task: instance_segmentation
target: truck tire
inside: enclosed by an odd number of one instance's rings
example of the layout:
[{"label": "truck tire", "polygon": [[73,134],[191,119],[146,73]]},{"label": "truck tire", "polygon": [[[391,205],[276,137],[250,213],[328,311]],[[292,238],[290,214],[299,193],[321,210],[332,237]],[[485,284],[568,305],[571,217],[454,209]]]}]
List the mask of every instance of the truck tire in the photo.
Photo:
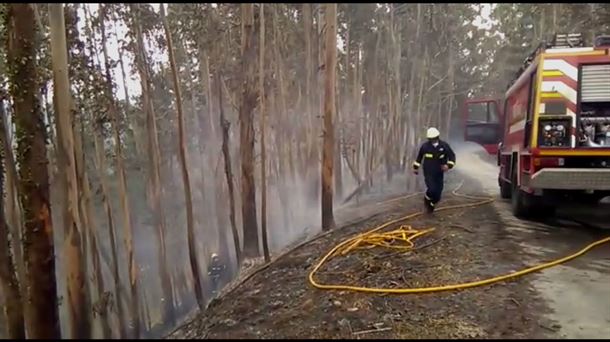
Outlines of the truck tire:
[{"label": "truck tire", "polygon": [[516,172],[513,176],[511,191],[512,191],[511,196],[512,211],[514,216],[525,219],[530,218],[534,215],[532,215],[533,210],[532,205],[531,195],[521,190],[518,186],[517,181],[517,177]]},{"label": "truck tire", "polygon": [[512,190],[511,183],[505,181],[499,178],[500,195],[502,199],[510,199],[512,194]]}]

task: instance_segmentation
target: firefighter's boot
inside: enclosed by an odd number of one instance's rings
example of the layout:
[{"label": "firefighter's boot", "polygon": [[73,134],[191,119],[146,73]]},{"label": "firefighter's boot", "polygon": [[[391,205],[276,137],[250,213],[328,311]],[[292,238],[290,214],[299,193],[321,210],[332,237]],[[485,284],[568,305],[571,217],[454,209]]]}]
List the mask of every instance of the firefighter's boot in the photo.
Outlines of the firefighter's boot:
[{"label": "firefighter's boot", "polygon": [[432,201],[426,196],[424,198],[424,203],[426,210],[427,213],[433,213],[434,209],[434,205]]}]

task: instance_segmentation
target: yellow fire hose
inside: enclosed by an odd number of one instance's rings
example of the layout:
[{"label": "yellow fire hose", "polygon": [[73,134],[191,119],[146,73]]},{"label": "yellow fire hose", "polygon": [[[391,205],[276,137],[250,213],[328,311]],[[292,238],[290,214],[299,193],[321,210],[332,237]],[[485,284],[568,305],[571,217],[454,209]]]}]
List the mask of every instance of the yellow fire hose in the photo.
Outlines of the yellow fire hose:
[{"label": "yellow fire hose", "polygon": [[[373,248],[378,246],[406,251],[413,249],[413,240],[434,230],[434,228],[419,231],[414,229],[410,226],[404,225],[395,230],[389,232],[377,233],[381,230],[393,225],[422,215],[424,212],[417,212],[400,218],[389,221],[373,229],[343,241],[330,250],[317,264],[309,274],[309,281],[311,285],[319,289],[334,290],[343,290],[374,293],[410,294],[419,293],[427,293],[463,289],[487,285],[521,276],[558,265],[574,259],[603,244],[610,242],[610,236],[592,243],[575,253],[562,258],[518,271],[482,280],[450,285],[446,285],[418,288],[374,288],[340,284],[320,284],[314,279],[314,275],[330,258],[340,255],[344,255],[356,249]],[[493,198],[483,198],[457,193],[458,189],[462,186],[463,182],[452,193],[457,196],[477,200],[471,203],[441,207],[434,211],[442,211],[455,209],[476,207],[493,202]],[[403,242],[397,246],[395,242]]]}]

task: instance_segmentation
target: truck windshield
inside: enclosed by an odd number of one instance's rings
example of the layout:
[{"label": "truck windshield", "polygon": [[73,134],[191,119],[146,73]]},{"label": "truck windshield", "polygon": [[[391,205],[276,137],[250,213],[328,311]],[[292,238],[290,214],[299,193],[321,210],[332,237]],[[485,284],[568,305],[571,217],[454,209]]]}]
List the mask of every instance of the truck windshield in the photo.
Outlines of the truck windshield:
[{"label": "truck windshield", "polygon": [[498,115],[495,104],[492,102],[483,102],[479,103],[472,103],[468,104],[468,122],[485,123],[498,123]]}]

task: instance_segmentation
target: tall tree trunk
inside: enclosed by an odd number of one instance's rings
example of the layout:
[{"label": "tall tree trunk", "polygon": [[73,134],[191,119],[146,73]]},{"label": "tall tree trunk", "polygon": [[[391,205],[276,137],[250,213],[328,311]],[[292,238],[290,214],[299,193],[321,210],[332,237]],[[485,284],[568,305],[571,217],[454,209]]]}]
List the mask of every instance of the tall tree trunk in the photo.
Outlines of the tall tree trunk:
[{"label": "tall tree trunk", "polygon": [[[303,15],[305,46],[305,75],[306,73],[305,82],[305,113],[307,121],[307,125],[309,134],[306,135],[306,142],[305,140],[307,154],[305,160],[307,161],[307,157],[311,154],[310,149],[316,144],[309,144],[309,137],[314,130],[312,108],[312,96],[313,98],[312,89],[313,66],[312,55],[313,54],[312,47],[312,4],[303,3]],[[305,175],[309,175],[306,168]]]},{"label": "tall tree trunk", "polygon": [[[131,107],[131,102],[127,85],[127,80],[123,57],[123,49],[120,45],[117,30],[116,24],[114,27],[114,35],[116,40],[119,64],[121,72],[125,101],[125,109],[124,114],[126,119],[130,124],[132,133],[137,154],[142,156],[145,152],[145,142],[143,142],[143,133],[141,128],[135,115],[128,115]],[[112,17],[115,23],[118,19],[114,11]],[[104,27],[101,27],[102,31],[106,31]],[[106,39],[105,34],[103,39]]]},{"label": "tall tree trunk", "polygon": [[334,136],[333,117],[336,109],[335,102],[335,86],[337,50],[336,45],[336,20],[337,4],[327,4],[325,7],[326,35],[325,53],[326,51],[325,66],[325,71],[326,75],[325,84],[324,110],[323,151],[322,167],[321,171],[322,183],[322,200],[321,204],[322,216],[322,230],[328,230],[334,228],[335,225],[333,211],[333,190]]},{"label": "tall tree trunk", "polygon": [[[209,134],[210,138],[214,139],[216,135],[215,127],[213,123],[213,111],[212,90],[209,67],[209,57],[204,48],[203,43],[199,43],[198,46],[199,70],[200,74],[200,80],[205,100],[205,111],[202,111],[200,115],[202,127],[205,127],[205,132]],[[206,115],[207,117],[207,126],[204,126]]]},{"label": "tall tree trunk", "polygon": [[21,287],[21,296],[24,297],[24,287],[23,287],[25,276],[22,242],[22,212],[20,208],[17,193],[17,171],[13,154],[13,147],[7,115],[2,98],[0,98],[0,146],[5,152],[3,161],[6,178],[4,185],[6,189],[6,204],[5,214],[12,239],[12,244],[13,258],[17,272],[17,280]]},{"label": "tall tree trunk", "polygon": [[242,220],[244,236],[244,257],[259,257],[259,246],[254,175],[254,137],[253,112],[256,105],[257,95],[255,90],[256,84],[256,64],[255,37],[253,3],[241,4],[242,16],[242,47],[241,74],[244,79],[239,110],[240,130],[240,152],[241,158]]},{"label": "tall tree trunk", "polygon": [[275,72],[277,79],[278,92],[277,97],[277,103],[279,110],[276,110],[277,116],[276,120],[277,124],[281,128],[276,135],[278,152],[277,154],[278,158],[279,172],[278,190],[282,209],[283,225],[290,225],[291,211],[290,203],[287,185],[294,181],[294,176],[291,165],[292,161],[291,150],[291,136],[287,116],[286,93],[283,70],[283,63],[280,48],[281,41],[279,37],[280,31],[278,23],[278,10],[276,5],[273,12],[273,40]]},{"label": "tall tree trunk", "polygon": [[236,223],[235,212],[235,195],[231,162],[231,158],[229,148],[229,142],[230,136],[229,134],[230,122],[225,118],[223,101],[222,97],[223,91],[222,87],[221,76],[218,74],[216,79],[218,96],[218,106],[220,118],[220,124],[222,131],[222,150],[224,159],[225,173],[229,193],[230,217],[230,221],[238,268],[240,267],[242,259],[241,250],[241,246],[239,240],[239,236]]},{"label": "tall tree trunk", "polygon": [[5,16],[8,29],[7,62],[9,72],[10,92],[13,98],[17,139],[17,161],[19,165],[19,195],[24,214],[24,220],[25,296],[25,319],[28,338],[37,339],[43,338],[56,339],[61,338],[57,303],[57,289],[55,275],[55,260],[49,191],[48,163],[45,139],[46,132],[36,92],[38,76],[35,64],[36,56],[34,16],[33,10],[30,4],[10,4]]},{"label": "tall tree trunk", "polygon": [[[161,202],[160,154],[156,121],[156,117],[151,97],[152,91],[148,73],[149,67],[147,60],[139,16],[136,12],[136,19],[135,28],[137,47],[137,54],[136,63],[140,76],[142,87],[142,96],[148,131],[148,152],[150,165],[151,179],[150,183],[151,209],[157,229],[157,236],[159,247],[158,262],[160,270],[161,285],[164,297],[164,323],[175,324],[175,319],[173,303],[174,303],[171,279],[168,270],[167,256],[165,236],[166,230],[164,209]],[[130,4],[131,12],[134,13],[134,5]]]},{"label": "tall tree trunk", "polygon": [[[314,30],[313,25],[313,17],[312,4],[303,4],[303,10],[304,32],[306,48],[305,64],[306,70],[306,111],[308,123],[308,128],[305,141],[307,154],[304,159],[305,177],[308,182],[313,175],[317,181],[316,168],[311,165],[318,165],[319,161],[318,144],[318,128],[317,119],[319,110],[313,110],[314,104],[319,102],[315,100],[320,93],[314,89],[314,83],[318,74],[318,68],[314,68],[314,59],[317,56],[314,51],[314,39],[317,45],[319,40],[317,34]],[[316,181],[312,190],[317,200],[319,188]]]},{"label": "tall tree trunk", "polygon": [[[343,126],[342,117],[338,108],[341,97],[339,95],[339,99],[335,101],[336,126],[334,124],[335,133],[335,137],[338,136],[339,138],[335,140],[334,161],[334,180],[335,194],[337,198],[341,198],[343,193],[343,187],[341,153],[341,139],[343,130]],[[339,88],[338,79],[339,78],[335,77],[335,95],[339,94]]]},{"label": "tall tree trunk", "polygon": [[137,282],[139,268],[135,258],[135,254],[133,240],[133,225],[127,192],[128,186],[125,167],[123,159],[123,144],[120,133],[120,126],[118,110],[112,91],[112,79],[110,71],[111,68],[108,55],[104,20],[107,7],[103,4],[100,8],[100,16],[102,40],[102,48],[105,70],[105,96],[107,101],[110,120],[113,128],[116,166],[119,180],[119,190],[120,203],[123,221],[122,223],[124,236],[125,249],[127,253],[130,293],[129,309],[132,322],[133,335],[135,339],[140,337],[140,299]]},{"label": "tall tree trunk", "polygon": [[127,338],[126,325],[127,322],[125,316],[123,305],[124,300],[119,269],[117,243],[115,227],[115,219],[109,201],[109,191],[108,178],[106,174],[107,166],[105,152],[103,149],[102,134],[103,128],[98,123],[95,127],[94,138],[94,146],[96,153],[96,167],[101,185],[102,202],[108,223],[109,236],[112,258],[111,268],[114,284],[114,291],[116,300],[118,319],[119,338]]},{"label": "tall tree trunk", "polygon": [[[210,196],[207,192],[206,177],[206,170],[208,170],[208,161],[211,153],[206,154],[205,147],[210,142],[216,141],[215,136],[212,118],[212,102],[209,76],[208,62],[208,58],[201,46],[198,46],[199,69],[200,77],[199,81],[205,97],[204,106],[198,110],[195,107],[194,97],[197,93],[194,79],[191,79],[192,86],[191,89],[193,108],[193,116],[198,116],[199,130],[197,134],[199,141],[198,145],[199,159],[199,164],[200,184],[198,187],[202,203],[209,203],[205,200]],[[207,205],[199,214],[200,225],[207,224],[209,215],[213,215],[217,212],[212,208],[215,204],[213,200],[211,205]],[[192,61],[187,57],[187,70],[192,70]]]},{"label": "tall tree trunk", "polygon": [[394,171],[400,164],[400,157],[403,144],[401,144],[404,133],[400,124],[402,116],[402,99],[401,76],[400,67],[402,56],[402,50],[401,43],[402,39],[401,20],[396,18],[395,14],[395,5],[391,5],[394,6],[392,10],[392,21],[391,19],[393,53],[392,56],[393,88],[394,100],[393,104],[394,130],[395,134],[393,144],[393,155]]},{"label": "tall tree trunk", "polygon": [[448,102],[447,117],[445,120],[445,125],[444,130],[448,140],[452,139],[451,138],[452,117],[453,113],[454,103],[455,96],[453,95],[455,88],[455,72],[454,49],[452,44],[454,35],[453,34],[453,30],[451,29],[448,48],[448,54],[447,59],[449,68],[448,73],[448,80],[447,84],[448,88]]},{"label": "tall tree trunk", "polygon": [[366,172],[364,168],[361,164],[361,160],[364,159],[364,155],[366,147],[366,139],[368,135],[367,124],[364,120],[361,119],[364,114],[362,107],[362,94],[361,90],[362,88],[360,76],[361,65],[361,60],[360,56],[361,50],[360,44],[356,44],[356,57],[354,65],[353,76],[352,80],[353,84],[352,89],[353,94],[352,98],[354,102],[354,116],[358,121],[358,133],[359,137],[355,151],[354,160],[355,167],[359,175],[362,172]]},{"label": "tall tree trunk", "polygon": [[58,165],[60,172],[64,177],[66,188],[64,194],[63,222],[66,228],[64,251],[67,264],[68,278],[68,308],[71,326],[71,337],[80,339],[91,338],[91,324],[88,313],[90,312],[87,303],[86,283],[87,276],[84,272],[84,266],[86,262],[86,256],[82,255],[83,235],[81,221],[78,209],[78,185],[77,181],[73,131],[71,119],[71,106],[70,85],[68,77],[67,46],[66,41],[63,4],[49,4],[49,15],[51,47],[55,92],[58,144]]},{"label": "tall tree trunk", "polygon": [[268,244],[267,229],[267,185],[266,162],[266,146],[265,142],[266,136],[266,115],[265,100],[264,81],[265,77],[264,66],[265,53],[264,55],[265,43],[265,27],[264,4],[260,2],[260,17],[259,15],[260,24],[259,35],[260,33],[259,44],[259,82],[258,86],[259,90],[260,133],[261,167],[261,228],[263,248],[264,258],[266,262],[270,262],[270,256]]},{"label": "tall tree trunk", "polygon": [[558,6],[558,4],[552,4],[552,24],[553,28],[552,32],[556,32],[557,28],[557,18],[558,10],[557,12]]},{"label": "tall tree trunk", "polygon": [[[1,291],[4,293],[6,312],[0,312],[0,318],[5,319],[4,313],[6,313],[6,318],[8,334],[8,339],[26,339],[23,312],[23,305],[20,288],[20,284],[17,277],[14,260],[11,251],[14,250],[14,246],[21,245],[17,235],[9,238],[10,231],[9,226],[5,217],[4,200],[0,198],[0,275]],[[4,181],[6,155],[12,154],[12,150],[6,150],[5,137],[3,133],[0,137],[3,141],[0,145],[0,194],[4,193],[5,182]],[[4,129],[5,123],[4,103],[0,98],[0,128]]]},{"label": "tall tree trunk", "polygon": [[182,99],[180,86],[173,48],[173,44],[170,30],[165,15],[164,5],[161,4],[160,10],[168,46],[169,60],[171,66],[174,90],[176,101],[179,142],[179,154],[185,193],[186,214],[187,222],[187,236],[190,266],[194,282],[194,288],[196,297],[200,310],[205,309],[205,301],[202,290],[201,281],[200,268],[196,252],[196,239],[194,229],[194,221],[193,212],[192,193],[190,181],[190,177],[187,164],[186,141],[184,130],[184,119],[182,107]]},{"label": "tall tree trunk", "polygon": [[[80,199],[80,213],[83,220],[83,225],[84,229],[88,229],[88,243],[90,247],[93,269],[93,277],[95,278],[98,298],[98,305],[94,305],[94,312],[100,315],[100,322],[102,330],[102,338],[111,338],[110,317],[109,312],[106,307],[100,304],[104,303],[105,289],[104,280],[101,265],[96,233],[95,224],[95,217],[93,213],[93,209],[91,189],[88,175],[86,171],[85,156],[82,143],[84,134],[82,119],[77,122],[79,128],[80,134],[75,134],[75,151],[77,171],[79,186],[82,190],[82,195]],[[73,110],[74,117],[76,117],[76,110]],[[71,105],[74,106],[75,102],[74,100]]]}]

